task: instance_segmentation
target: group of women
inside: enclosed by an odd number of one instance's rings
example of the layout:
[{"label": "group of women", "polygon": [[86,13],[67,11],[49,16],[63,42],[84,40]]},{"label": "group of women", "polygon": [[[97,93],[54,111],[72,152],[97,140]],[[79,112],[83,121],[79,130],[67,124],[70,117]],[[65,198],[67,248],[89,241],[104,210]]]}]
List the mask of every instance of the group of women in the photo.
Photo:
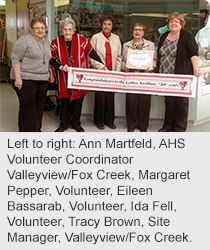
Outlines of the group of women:
[{"label": "group of women", "polygon": [[[83,36],[75,33],[76,29],[74,20],[67,18],[61,21],[59,26],[61,35],[55,38],[50,45],[46,35],[46,24],[44,20],[40,18],[33,19],[30,24],[31,34],[25,35],[19,38],[13,47],[11,55],[12,63],[11,79],[13,80],[13,85],[19,99],[19,132],[40,132],[42,125],[42,119],[48,87],[48,81],[55,81],[51,68],[52,66],[56,71],[56,80],[58,84],[58,97],[61,101],[60,125],[54,132],[62,132],[70,127],[74,129],[78,132],[85,132],[80,121],[83,100],[88,91],[72,89],[67,88],[67,82],[69,67],[89,68],[90,67],[95,69],[131,72],[151,72],[171,74],[193,74],[198,77],[200,73],[198,66],[198,47],[192,35],[183,29],[185,25],[185,20],[181,14],[175,12],[168,15],[168,27],[169,31],[163,34],[160,38],[157,51],[156,52],[154,43],[145,39],[146,28],[143,24],[137,23],[133,25],[132,30],[133,39],[123,44],[122,49],[120,38],[112,32],[114,21],[112,16],[104,16],[101,20],[101,25],[102,31],[92,36],[90,41]],[[151,96],[144,94],[129,94],[126,94],[126,113],[127,131],[132,132],[137,128],[142,132],[146,132],[149,124],[149,117]],[[186,132],[188,115],[188,98],[182,97],[165,97],[165,117],[163,127],[158,131],[163,132],[175,131],[173,132]],[[115,115],[114,102],[114,93],[95,91],[94,119],[94,124],[98,129],[103,130],[105,125],[112,129],[116,129],[114,122]],[[154,52],[154,56],[153,69],[149,68],[142,70],[130,69],[126,67],[127,55],[128,49],[139,50],[150,50]]]}]

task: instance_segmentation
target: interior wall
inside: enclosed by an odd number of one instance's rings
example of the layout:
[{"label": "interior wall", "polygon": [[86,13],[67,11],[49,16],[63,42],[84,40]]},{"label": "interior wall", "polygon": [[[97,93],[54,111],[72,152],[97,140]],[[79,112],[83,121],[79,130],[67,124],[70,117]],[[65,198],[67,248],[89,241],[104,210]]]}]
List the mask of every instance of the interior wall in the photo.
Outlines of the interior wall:
[{"label": "interior wall", "polygon": [[7,0],[6,3],[6,23],[7,41],[7,56],[8,54],[7,63],[9,65],[11,65],[10,60],[10,56],[12,47],[15,42],[16,42],[17,38],[17,21],[16,8],[16,4],[11,0]]},{"label": "interior wall", "polygon": [[29,25],[29,15],[28,4],[28,0],[20,0],[22,1],[17,1],[17,38],[21,37],[21,36],[30,32]]},{"label": "interior wall", "polygon": [[7,63],[10,67],[11,61],[10,56],[13,45],[19,37],[30,32],[29,25],[29,12],[28,7],[29,1],[31,5],[32,4],[40,2],[44,2],[46,1],[34,0],[20,0],[15,1],[11,0],[7,0],[6,3],[6,22],[7,42],[7,53],[8,57],[7,59]]}]

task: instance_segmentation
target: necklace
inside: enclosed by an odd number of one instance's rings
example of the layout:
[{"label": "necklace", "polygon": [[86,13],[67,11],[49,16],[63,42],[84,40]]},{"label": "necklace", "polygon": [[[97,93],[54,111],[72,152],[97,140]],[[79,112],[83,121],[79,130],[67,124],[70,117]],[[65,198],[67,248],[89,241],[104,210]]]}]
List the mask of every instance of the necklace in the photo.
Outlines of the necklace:
[{"label": "necklace", "polygon": [[144,45],[144,43],[140,44],[132,44],[132,49],[137,50],[142,50],[142,49]]},{"label": "necklace", "polygon": [[[47,63],[46,62],[45,53],[44,41],[42,42],[41,41],[39,42],[35,37],[35,39],[37,42],[39,48],[43,56],[43,64]],[[42,43],[42,47],[41,46]]]}]

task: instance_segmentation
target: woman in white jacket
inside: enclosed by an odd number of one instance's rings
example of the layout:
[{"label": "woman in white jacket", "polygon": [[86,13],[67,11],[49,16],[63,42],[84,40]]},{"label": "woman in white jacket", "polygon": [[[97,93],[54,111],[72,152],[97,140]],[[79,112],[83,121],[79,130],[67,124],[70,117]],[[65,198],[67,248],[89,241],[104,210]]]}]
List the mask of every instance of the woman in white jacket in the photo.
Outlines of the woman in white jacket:
[{"label": "woman in white jacket", "polygon": [[[119,37],[111,32],[113,27],[114,21],[112,16],[103,16],[101,19],[101,23],[102,31],[96,34],[91,38],[91,42],[92,46],[106,66],[106,67],[102,64],[90,58],[90,64],[91,68],[96,69],[104,69],[116,71],[121,71],[121,42]],[[94,118],[94,123],[98,129],[104,129],[104,125],[107,125],[110,129],[115,129],[116,127],[114,123],[115,114],[114,101],[114,92],[104,92],[96,91],[95,94]]]},{"label": "woman in white jacket", "polygon": [[[128,94],[127,92],[126,97],[126,111],[127,131],[130,132],[134,132],[135,128],[137,128],[142,132],[146,132],[148,127],[149,119],[150,107],[151,97],[150,95],[142,94]],[[152,70],[148,68],[144,70],[131,70],[126,67],[127,55],[128,49],[136,50],[148,50],[155,51],[155,47],[154,43],[145,39],[144,40],[145,31],[146,33],[146,28],[143,24],[137,23],[133,25],[132,29],[133,35],[133,39],[123,44],[122,63],[122,71],[129,72],[148,72]]]}]

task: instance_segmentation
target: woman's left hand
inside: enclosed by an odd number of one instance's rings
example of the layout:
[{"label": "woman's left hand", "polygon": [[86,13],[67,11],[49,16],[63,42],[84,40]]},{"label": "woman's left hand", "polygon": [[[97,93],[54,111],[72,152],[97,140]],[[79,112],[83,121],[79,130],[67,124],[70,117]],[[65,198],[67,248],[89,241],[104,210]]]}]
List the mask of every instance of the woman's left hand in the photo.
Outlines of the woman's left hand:
[{"label": "woman's left hand", "polygon": [[105,66],[100,70],[107,70],[109,69]]},{"label": "woman's left hand", "polygon": [[194,74],[196,77],[200,77],[202,74],[199,69],[200,68],[194,70]]},{"label": "woman's left hand", "polygon": [[146,73],[150,73],[154,70],[152,69],[149,67],[148,66],[145,70]]},{"label": "woman's left hand", "polygon": [[56,80],[55,79],[53,75],[51,73],[50,75],[49,82],[52,83]]},{"label": "woman's left hand", "polygon": [[53,83],[55,80],[53,73],[53,71],[50,67],[49,71],[50,75],[49,80],[50,83]]}]

